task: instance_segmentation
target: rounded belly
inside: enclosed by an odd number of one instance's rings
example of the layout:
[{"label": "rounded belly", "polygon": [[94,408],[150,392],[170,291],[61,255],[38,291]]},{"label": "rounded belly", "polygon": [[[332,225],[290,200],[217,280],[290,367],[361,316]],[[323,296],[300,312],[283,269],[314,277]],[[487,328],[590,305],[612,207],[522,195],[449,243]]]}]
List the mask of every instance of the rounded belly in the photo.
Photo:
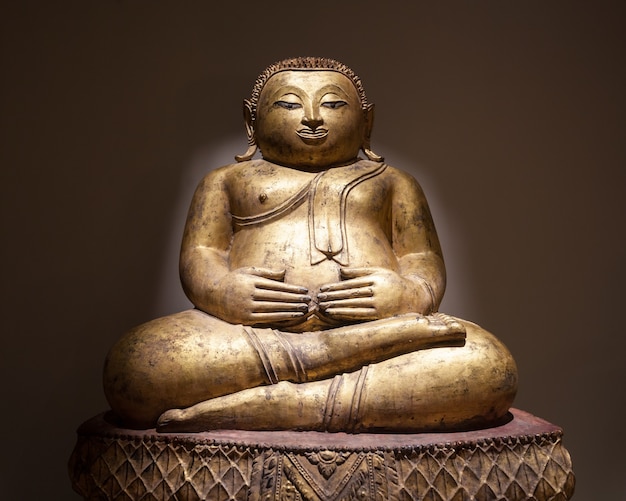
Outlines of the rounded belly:
[{"label": "rounded belly", "polygon": [[246,267],[258,267],[285,272],[284,282],[303,287],[312,292],[318,290],[323,285],[340,281],[340,264],[334,261],[326,259],[316,264],[311,263],[310,250],[308,232],[294,235],[290,239],[287,232],[260,232],[252,234],[247,234],[243,231],[235,235],[230,255],[230,261],[231,269]]},{"label": "rounded belly", "polygon": [[345,267],[381,267],[398,271],[397,259],[384,233],[373,225],[359,225],[352,231],[346,231],[346,238],[336,256],[327,258],[320,250],[316,250],[310,243],[308,226],[305,222],[295,222],[286,218],[283,223],[277,222],[270,224],[247,227],[235,233],[230,252],[230,261],[231,269],[249,266],[262,267],[278,270],[285,270],[285,281],[312,289],[340,280],[340,268]]}]

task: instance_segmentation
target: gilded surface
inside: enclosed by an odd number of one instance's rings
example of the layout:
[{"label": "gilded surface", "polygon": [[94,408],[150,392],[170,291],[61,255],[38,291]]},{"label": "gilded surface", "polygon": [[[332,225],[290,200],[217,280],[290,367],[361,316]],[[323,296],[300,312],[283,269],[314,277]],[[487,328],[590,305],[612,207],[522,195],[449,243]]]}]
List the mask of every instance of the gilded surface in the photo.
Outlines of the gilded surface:
[{"label": "gilded surface", "polygon": [[437,312],[446,285],[442,253],[424,193],[415,179],[385,162],[369,148],[374,108],[367,102],[360,80],[348,68],[331,60],[306,58],[274,64],[258,78],[250,100],[244,103],[249,149],[236,163],[213,170],[201,181],[192,200],[182,243],[180,270],[184,290],[196,308],[143,324],[125,335],[110,351],[105,367],[104,386],[112,409],[126,426],[140,428],[156,427],[162,432],[220,429],[275,430],[315,430],[335,432],[447,430],[492,425],[504,418],[516,393],[517,371],[512,357],[502,343],[475,324]]}]

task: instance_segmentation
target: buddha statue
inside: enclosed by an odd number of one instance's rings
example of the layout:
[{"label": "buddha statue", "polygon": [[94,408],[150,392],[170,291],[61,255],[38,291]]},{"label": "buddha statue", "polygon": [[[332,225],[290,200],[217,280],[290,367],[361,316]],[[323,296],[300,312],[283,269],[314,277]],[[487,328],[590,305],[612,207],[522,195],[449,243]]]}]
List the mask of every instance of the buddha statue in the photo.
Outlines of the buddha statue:
[{"label": "buddha statue", "polygon": [[359,78],[345,65],[326,58],[295,58],[272,64],[258,77],[250,99],[243,102],[249,149],[234,163],[209,172],[199,184],[189,208],[180,256],[180,273],[184,291],[196,308],[148,322],[131,330],[112,347],[104,367],[105,394],[118,421],[130,428],[155,428],[160,432],[195,432],[219,429],[268,430],[306,430],[336,432],[408,432],[460,430],[495,425],[505,419],[516,392],[517,372],[512,356],[498,339],[474,323],[437,312],[445,289],[445,269],[442,253],[425,195],[414,177],[387,164],[369,148],[374,114]]}]

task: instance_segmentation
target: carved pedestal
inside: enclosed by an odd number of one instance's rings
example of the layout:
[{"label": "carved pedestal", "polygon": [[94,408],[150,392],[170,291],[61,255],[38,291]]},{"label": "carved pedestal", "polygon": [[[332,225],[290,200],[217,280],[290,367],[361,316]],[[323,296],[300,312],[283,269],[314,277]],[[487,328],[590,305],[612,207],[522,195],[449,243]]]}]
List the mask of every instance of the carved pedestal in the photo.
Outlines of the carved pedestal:
[{"label": "carved pedestal", "polygon": [[131,500],[154,501],[173,500],[325,501],[358,500],[508,500],[569,500],[573,494],[575,481],[569,454],[561,442],[562,432],[559,428],[520,410],[512,409],[512,419],[506,424],[485,430],[451,433],[401,434],[358,434],[303,432],[252,432],[227,430],[196,434],[160,434],[152,430],[137,431],[117,428],[106,421],[104,415],[97,416],[79,427],[77,444],[70,460],[69,472],[74,489],[87,500]]}]

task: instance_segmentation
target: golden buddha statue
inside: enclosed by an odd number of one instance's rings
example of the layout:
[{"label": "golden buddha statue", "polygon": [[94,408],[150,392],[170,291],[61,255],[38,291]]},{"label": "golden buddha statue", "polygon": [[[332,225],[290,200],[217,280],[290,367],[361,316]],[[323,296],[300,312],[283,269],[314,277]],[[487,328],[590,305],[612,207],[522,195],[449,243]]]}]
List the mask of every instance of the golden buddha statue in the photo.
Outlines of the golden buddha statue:
[{"label": "golden buddha statue", "polygon": [[[196,190],[188,215],[180,257],[181,281],[194,309],[151,321],[128,332],[110,351],[105,365],[104,386],[111,408],[125,426],[184,432],[218,429],[418,432],[429,430],[453,430],[492,425],[505,417],[516,393],[517,373],[514,361],[502,342],[475,324],[437,312],[445,287],[445,270],[441,249],[425,196],[413,177],[387,164],[369,148],[374,106],[368,104],[360,79],[345,65],[325,58],[294,58],[271,65],[258,77],[250,99],[243,102],[250,149],[234,163],[208,173]],[[253,159],[258,148],[263,158]]]}]

